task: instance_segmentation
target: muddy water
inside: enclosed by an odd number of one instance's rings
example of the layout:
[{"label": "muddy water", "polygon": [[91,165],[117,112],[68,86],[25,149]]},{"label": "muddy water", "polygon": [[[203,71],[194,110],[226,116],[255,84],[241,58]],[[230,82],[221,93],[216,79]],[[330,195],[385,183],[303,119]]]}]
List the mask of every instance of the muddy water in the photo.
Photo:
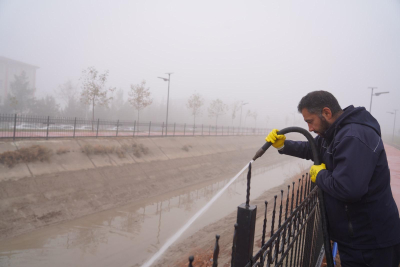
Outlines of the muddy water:
[{"label": "muddy water", "polygon": [[[90,215],[71,221],[50,226],[4,241],[0,245],[0,266],[139,266],[152,256],[162,245],[171,236],[215,195],[229,180],[229,179],[204,186],[188,188],[136,203]],[[184,234],[181,238],[185,238],[207,225],[222,218],[235,210],[238,205],[245,202],[246,184],[246,172],[228,188],[228,189]],[[256,198],[268,189],[278,186],[285,180],[307,169],[310,165],[303,160],[294,158],[281,164],[259,169],[253,172],[251,184],[251,199]]]}]

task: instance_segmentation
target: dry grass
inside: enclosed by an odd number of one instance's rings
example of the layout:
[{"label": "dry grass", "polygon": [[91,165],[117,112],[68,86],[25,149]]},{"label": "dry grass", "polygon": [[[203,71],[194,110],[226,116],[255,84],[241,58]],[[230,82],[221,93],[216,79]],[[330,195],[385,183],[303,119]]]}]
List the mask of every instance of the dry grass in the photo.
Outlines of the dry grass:
[{"label": "dry grass", "polygon": [[11,168],[12,167],[19,163],[26,163],[38,161],[49,161],[50,157],[53,153],[52,150],[40,145],[34,145],[29,147],[24,148],[14,151],[7,151],[0,154],[0,163],[6,165]]},{"label": "dry grass", "polygon": [[98,145],[93,145],[87,144],[83,146],[82,151],[84,153],[87,155],[95,154],[99,155],[110,154],[116,153],[119,158],[126,158],[126,153],[128,153],[132,152],[134,156],[138,157],[139,158],[143,155],[144,155],[148,154],[149,150],[149,149],[142,144],[136,144],[136,143],[131,146],[130,146],[126,144],[121,145],[121,147],[110,146]]},{"label": "dry grass", "polygon": [[190,150],[188,149],[193,147],[190,145],[184,145],[181,149],[187,152]]},{"label": "dry grass", "polygon": [[119,158],[124,158],[126,157],[125,152],[125,150],[121,147],[122,148],[117,148],[115,151]]},{"label": "dry grass", "polygon": [[133,154],[135,157],[139,158],[143,155],[147,155],[149,151],[149,149],[142,144],[138,144],[134,143],[132,146]]},{"label": "dry grass", "polygon": [[93,145],[87,144],[83,146],[82,151],[84,153],[87,155],[96,154],[98,155],[99,154],[101,155],[114,153],[116,149],[115,146],[94,145]]},{"label": "dry grass", "polygon": [[61,147],[57,149],[56,154],[59,155],[64,154],[70,152],[69,148],[65,147]]}]

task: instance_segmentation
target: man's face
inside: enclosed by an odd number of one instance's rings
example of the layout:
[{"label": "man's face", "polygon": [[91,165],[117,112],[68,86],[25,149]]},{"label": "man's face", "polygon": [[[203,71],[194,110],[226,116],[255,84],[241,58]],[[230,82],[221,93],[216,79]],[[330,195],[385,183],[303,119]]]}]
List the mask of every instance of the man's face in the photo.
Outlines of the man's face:
[{"label": "man's face", "polygon": [[324,132],[328,129],[331,124],[327,121],[323,115],[319,116],[315,114],[309,113],[307,109],[305,107],[302,111],[302,113],[304,120],[308,125],[310,133],[311,132],[313,132],[323,137]]}]

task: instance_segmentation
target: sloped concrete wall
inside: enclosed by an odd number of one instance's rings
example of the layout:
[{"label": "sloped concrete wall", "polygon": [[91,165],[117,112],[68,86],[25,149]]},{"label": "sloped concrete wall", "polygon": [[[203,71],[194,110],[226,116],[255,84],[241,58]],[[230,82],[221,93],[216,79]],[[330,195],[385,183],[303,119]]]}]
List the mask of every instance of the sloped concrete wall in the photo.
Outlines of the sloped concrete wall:
[{"label": "sloped concrete wall", "polygon": [[[17,165],[12,168],[0,165],[0,239],[4,239],[48,224],[72,219],[140,199],[145,198],[206,181],[232,177],[247,164],[255,153],[265,142],[263,137],[258,136],[204,137],[196,136],[192,137],[144,138],[109,138],[87,139],[33,140],[0,143],[0,153],[34,145],[43,145],[55,151],[60,148],[68,148],[70,152],[58,155],[54,152],[49,162],[37,162]],[[81,151],[86,144],[94,145],[98,144],[117,147],[139,145],[147,147],[149,151],[146,155],[136,156],[131,152],[126,154],[125,158],[119,158],[116,154],[94,155],[86,155]],[[257,161],[257,167],[262,167],[277,159],[277,151],[269,150],[262,160]]]}]

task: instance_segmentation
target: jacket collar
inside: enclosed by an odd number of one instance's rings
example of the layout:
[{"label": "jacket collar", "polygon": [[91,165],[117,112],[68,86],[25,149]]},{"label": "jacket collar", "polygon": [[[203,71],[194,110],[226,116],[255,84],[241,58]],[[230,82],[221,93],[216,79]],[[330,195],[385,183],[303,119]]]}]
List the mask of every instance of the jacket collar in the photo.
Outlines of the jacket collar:
[{"label": "jacket collar", "polygon": [[344,111],[343,112],[335,121],[324,133],[324,138],[327,142],[329,146],[335,136],[337,131],[341,128],[341,124],[345,118],[349,116],[352,112],[355,109],[353,105],[351,105],[342,110]]}]

